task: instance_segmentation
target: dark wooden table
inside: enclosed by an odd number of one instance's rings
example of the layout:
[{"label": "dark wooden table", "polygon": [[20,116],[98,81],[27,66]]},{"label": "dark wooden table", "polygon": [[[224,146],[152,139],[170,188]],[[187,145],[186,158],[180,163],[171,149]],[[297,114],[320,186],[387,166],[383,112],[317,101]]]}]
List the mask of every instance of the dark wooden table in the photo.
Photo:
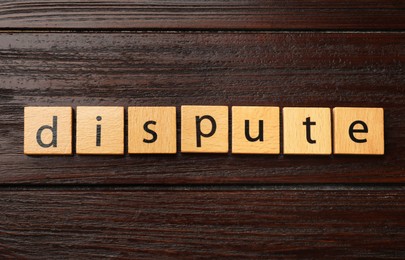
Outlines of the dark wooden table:
[{"label": "dark wooden table", "polygon": [[[137,259],[192,258],[232,259],[375,258],[405,259],[405,1],[392,0],[326,1],[293,0],[283,1],[202,0],[110,1],[30,1],[21,0],[0,2],[0,258],[133,258]],[[96,156],[23,156],[23,107],[33,105],[55,106],[104,105],[134,106],[141,105],[171,105],[179,107],[186,104],[206,105],[334,106],[384,107],[385,111],[385,156],[314,156],[203,154]]]}]

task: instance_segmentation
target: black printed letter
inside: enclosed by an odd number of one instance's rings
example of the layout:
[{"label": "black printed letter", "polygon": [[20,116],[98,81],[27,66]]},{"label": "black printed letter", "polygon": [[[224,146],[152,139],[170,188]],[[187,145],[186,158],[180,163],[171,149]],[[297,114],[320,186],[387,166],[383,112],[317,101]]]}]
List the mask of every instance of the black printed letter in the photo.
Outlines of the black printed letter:
[{"label": "black printed letter", "polygon": [[[97,124],[96,139],[96,146],[101,146],[101,125],[99,124]],[[101,116],[97,116],[96,119],[97,121],[101,121],[102,119],[102,117]]]},{"label": "black printed letter", "polygon": [[316,125],[316,123],[310,121],[310,117],[307,117],[305,122],[303,122],[303,125],[307,126],[306,127],[306,134],[307,142],[311,144],[315,144],[316,142],[316,140],[312,140],[311,137],[311,125]]},{"label": "black printed letter", "polygon": [[[53,126],[45,125],[42,126],[38,129],[36,137],[37,141],[40,146],[44,148],[48,148],[52,146],[55,147],[57,147],[57,116],[53,116]],[[46,129],[48,129],[52,131],[52,141],[48,144],[43,143],[42,140],[41,135],[42,137],[42,132]]]},{"label": "black printed letter", "polygon": [[147,127],[151,124],[156,125],[156,121],[147,121],[144,125],[144,127],[143,127],[146,132],[152,135],[152,138],[150,139],[143,139],[143,142],[148,143],[152,143],[156,141],[157,139],[157,133]]},{"label": "black printed letter", "polygon": [[263,120],[259,120],[259,132],[257,137],[253,138],[250,136],[249,125],[249,120],[245,120],[245,136],[248,141],[253,142],[260,140],[262,142],[264,138],[263,137]]},{"label": "black printed letter", "polygon": [[[201,136],[204,137],[210,137],[215,133],[216,129],[216,122],[214,118],[208,115],[201,116],[203,117],[196,116],[196,131],[197,143],[197,147],[201,147]],[[201,123],[204,119],[208,119],[211,122],[212,126],[211,131],[208,133],[202,133],[201,130]]]},{"label": "black printed letter", "polygon": [[[357,143],[363,143],[367,142],[367,140],[366,138],[362,139],[359,139],[354,136],[354,133],[368,133],[368,127],[366,123],[362,121],[358,120],[359,121],[355,121],[350,125],[349,130],[349,135],[352,140],[353,141]],[[360,129],[354,129],[354,127],[358,124],[359,124],[364,128]]]}]

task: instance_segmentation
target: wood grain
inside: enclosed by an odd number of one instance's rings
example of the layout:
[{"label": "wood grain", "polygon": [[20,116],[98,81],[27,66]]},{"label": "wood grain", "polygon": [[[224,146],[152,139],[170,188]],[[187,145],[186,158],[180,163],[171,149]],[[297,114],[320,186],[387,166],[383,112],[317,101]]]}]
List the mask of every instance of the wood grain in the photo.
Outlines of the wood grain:
[{"label": "wood grain", "polygon": [[[51,0],[2,0],[0,4],[0,210],[0,258],[55,259],[89,259],[112,258],[151,259],[207,258],[212,259],[315,259],[405,259],[405,254],[405,106],[405,2],[395,0],[330,0],[324,1],[302,0],[146,0],[91,0],[73,1]],[[23,154],[24,106],[72,106],[77,113],[77,106],[177,106],[177,140],[180,140],[180,105],[191,105],[336,107],[341,106],[380,107],[384,109],[385,155],[376,157],[343,155],[319,156],[209,154],[97,156],[76,155],[70,156],[27,156]],[[73,116],[73,132],[78,119]],[[125,131],[125,144],[129,140]]]},{"label": "wood grain", "polygon": [[206,258],[215,259],[224,258],[243,259],[252,258],[315,259],[340,259],[365,258],[404,259],[405,227],[403,219],[405,212],[405,191],[399,191],[268,191],[183,191],[152,191],[72,191],[56,190],[52,191],[1,191],[0,204],[2,211],[0,218],[0,256],[14,258],[49,258],[60,257],[72,259],[83,258],[119,257],[143,259],[188,258]]},{"label": "wood grain", "polygon": [[283,132],[284,148],[283,150],[284,154],[298,154],[307,155],[311,154],[322,155],[328,155],[332,154],[332,127],[331,112],[330,108],[318,107],[285,107],[283,110]]},{"label": "wood grain", "polygon": [[135,154],[175,154],[177,151],[177,126],[176,107],[128,107],[128,122],[127,120],[128,128],[128,153]]},{"label": "wood grain", "polygon": [[[404,56],[405,33],[246,33],[150,32],[148,33],[81,34],[47,33],[2,33],[0,44],[0,183],[102,183],[106,184],[167,183],[328,183],[334,182],[347,183],[405,182],[405,90]],[[314,156],[202,154],[107,156],[30,157],[23,155],[23,107],[33,105],[59,106],[100,105],[123,106],[177,106],[179,116],[179,107],[184,104],[201,105],[322,106],[326,107],[347,106],[382,107],[385,111],[385,155],[380,157],[335,155],[322,157]]]},{"label": "wood grain", "polygon": [[[372,154],[379,155],[384,154],[384,110],[380,108],[342,108],[333,108],[334,132],[334,153],[339,154]],[[347,132],[352,132],[352,136]]]},{"label": "wood grain", "polygon": [[[193,106],[185,105],[181,107],[181,153],[227,153],[229,150],[229,123],[230,119],[229,114],[229,107],[225,106]],[[196,122],[200,119],[199,123]]]},{"label": "wood grain", "polygon": [[76,110],[76,154],[94,154],[98,155],[102,154],[113,155],[124,155],[124,107],[120,106],[115,107],[101,106],[79,106]]},{"label": "wood grain", "polygon": [[43,155],[47,154],[58,155],[56,154],[68,155],[72,154],[72,107],[24,107],[24,154],[33,155]]},{"label": "wood grain", "polygon": [[43,0],[36,1],[18,0],[2,0],[0,4],[0,28],[9,29],[30,29],[34,28],[53,29],[67,29],[77,28],[86,30],[97,29],[197,29],[344,29],[356,30],[361,29],[377,30],[386,29],[405,29],[405,2],[395,0],[359,0],[355,1],[347,0],[342,1],[336,0],[321,1],[303,0],[290,0],[284,1],[278,0],[230,0],[175,0],[171,1],[159,0],[149,0],[145,1],[129,0],[102,1],[96,0],[77,1]]},{"label": "wood grain", "polygon": [[280,107],[250,106],[232,106],[232,113],[231,117],[232,123],[232,153],[239,154],[280,154]]}]

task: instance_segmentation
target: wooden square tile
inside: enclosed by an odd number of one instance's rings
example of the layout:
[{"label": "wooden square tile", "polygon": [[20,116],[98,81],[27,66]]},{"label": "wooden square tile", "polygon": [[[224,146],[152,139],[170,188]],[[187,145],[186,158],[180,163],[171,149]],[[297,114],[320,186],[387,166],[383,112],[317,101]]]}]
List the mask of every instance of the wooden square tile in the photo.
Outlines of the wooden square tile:
[{"label": "wooden square tile", "polygon": [[244,106],[234,106],[232,109],[232,153],[241,154],[280,154],[280,111],[279,107]]},{"label": "wooden square tile", "polygon": [[78,154],[124,154],[124,107],[115,107],[97,106],[93,107],[79,106],[77,109],[76,144],[76,150]]},{"label": "wooden square tile", "polygon": [[361,154],[380,155],[384,154],[384,112],[382,108],[360,108],[338,107],[333,109],[334,125],[334,154]]},{"label": "wooden square tile", "polygon": [[227,153],[229,149],[228,136],[229,115],[227,106],[181,106],[181,152],[188,153]]},{"label": "wooden square tile", "polygon": [[176,107],[128,107],[128,152],[134,154],[152,154],[156,153],[161,154],[173,154],[177,152],[176,141]]},{"label": "wooden square tile", "polygon": [[283,130],[284,150],[284,154],[331,154],[332,150],[331,131],[331,112],[329,108],[311,108],[287,107],[283,109]]},{"label": "wooden square tile", "polygon": [[68,155],[72,154],[72,107],[24,107],[24,154],[33,155]]}]

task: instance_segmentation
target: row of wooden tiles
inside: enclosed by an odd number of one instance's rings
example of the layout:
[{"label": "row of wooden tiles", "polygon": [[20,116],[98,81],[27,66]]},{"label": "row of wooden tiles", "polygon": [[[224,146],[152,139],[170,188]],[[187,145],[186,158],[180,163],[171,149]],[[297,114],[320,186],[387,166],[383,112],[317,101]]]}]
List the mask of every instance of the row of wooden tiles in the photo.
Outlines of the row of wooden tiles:
[{"label": "row of wooden tiles", "polygon": [[[240,32],[236,33],[196,32],[55,33],[34,32],[30,33],[1,33],[0,114],[0,180],[3,185],[22,184],[148,184],[290,183],[403,183],[405,178],[405,128],[404,55],[405,34],[400,32],[348,33]],[[37,106],[177,106],[178,151],[180,151],[180,108],[182,104],[204,105],[265,106],[276,104],[286,107],[332,107],[384,107],[385,155],[378,156],[331,155],[327,156],[271,155],[206,154],[180,153],[170,155],[80,156],[23,156],[24,130],[24,106]],[[124,140],[124,152],[128,152],[128,141]],[[72,149],[75,154],[76,143],[73,137]],[[281,135],[280,150],[284,149]],[[228,136],[231,143],[232,138],[230,129]],[[77,125],[73,117],[73,129]]]},{"label": "row of wooden tiles", "polygon": [[315,259],[350,259],[369,258],[382,259],[404,259],[405,225],[405,190],[296,190],[230,191],[111,191],[91,190],[87,191],[57,190],[25,191],[3,191],[0,197],[1,218],[0,257],[4,259],[28,258],[45,259],[56,257],[65,259],[96,259],[113,257],[139,259],[181,259],[186,258],[231,259]]},{"label": "row of wooden tiles", "polygon": [[[285,154],[332,154],[332,124],[334,131],[334,154],[384,154],[384,113],[382,108],[366,108],[338,107],[333,109],[333,125],[330,108],[308,107],[284,107],[283,112],[283,137]],[[128,107],[128,152],[132,154],[173,154],[177,152],[177,130],[176,107]],[[232,153],[251,154],[280,154],[280,108],[263,106],[232,106]],[[124,154],[124,107],[78,106],[76,118],[76,153],[81,154]],[[72,154],[72,107],[25,107],[24,116],[24,153],[32,155],[51,154]],[[228,131],[229,119],[229,106],[181,106],[181,153],[227,153],[229,149]]]}]

